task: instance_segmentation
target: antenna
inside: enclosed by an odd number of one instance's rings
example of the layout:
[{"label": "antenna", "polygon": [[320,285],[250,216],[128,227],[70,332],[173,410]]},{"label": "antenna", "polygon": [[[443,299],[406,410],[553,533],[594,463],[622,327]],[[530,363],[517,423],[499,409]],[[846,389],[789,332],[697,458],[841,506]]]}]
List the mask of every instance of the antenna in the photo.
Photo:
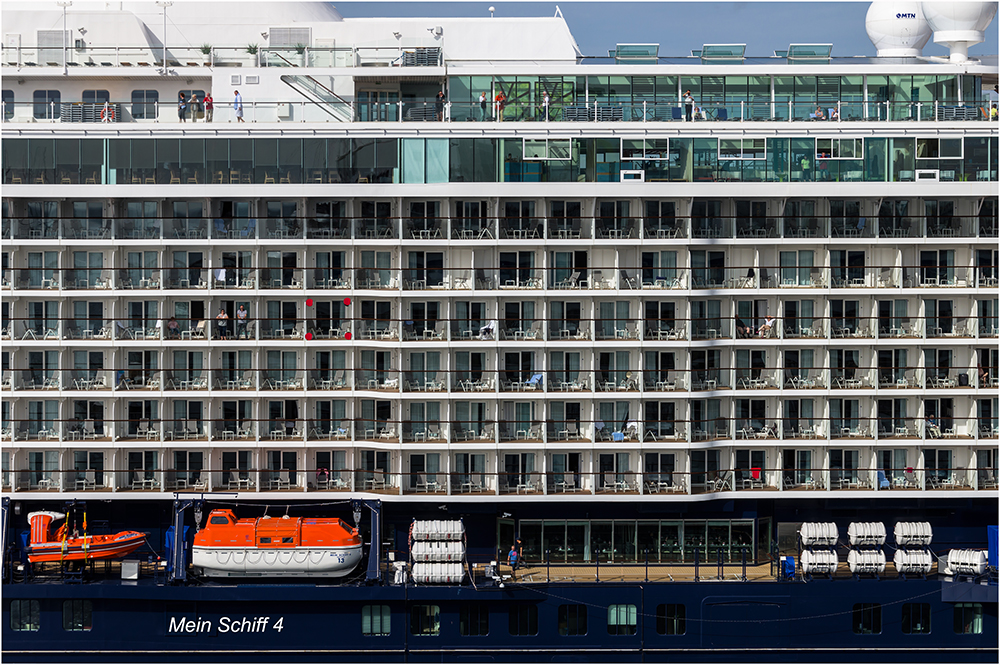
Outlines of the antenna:
[{"label": "antenna", "polygon": [[562,13],[558,5],[557,6],[556,4],[554,17],[559,18],[564,18]]}]

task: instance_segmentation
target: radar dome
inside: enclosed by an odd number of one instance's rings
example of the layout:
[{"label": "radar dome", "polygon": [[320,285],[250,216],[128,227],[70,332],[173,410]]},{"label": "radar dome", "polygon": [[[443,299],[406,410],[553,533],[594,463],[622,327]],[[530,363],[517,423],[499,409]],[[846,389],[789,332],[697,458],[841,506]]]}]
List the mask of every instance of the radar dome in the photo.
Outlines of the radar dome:
[{"label": "radar dome", "polygon": [[967,60],[968,48],[985,40],[984,31],[991,23],[997,11],[997,2],[957,2],[951,0],[945,1],[920,3],[925,19],[934,33],[933,42],[950,47],[950,59],[954,62],[961,62]]},{"label": "radar dome", "polygon": [[931,36],[931,29],[925,20],[919,2],[906,2],[886,1],[872,3],[866,15],[866,28],[869,38],[877,49],[877,55],[883,57],[913,57],[921,55],[921,50]]}]

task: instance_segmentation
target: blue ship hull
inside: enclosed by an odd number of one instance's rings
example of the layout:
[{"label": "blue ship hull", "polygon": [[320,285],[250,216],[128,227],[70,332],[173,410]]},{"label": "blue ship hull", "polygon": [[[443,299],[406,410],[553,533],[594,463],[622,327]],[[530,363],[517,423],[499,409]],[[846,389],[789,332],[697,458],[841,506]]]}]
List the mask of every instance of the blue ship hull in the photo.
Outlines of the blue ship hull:
[{"label": "blue ship hull", "polygon": [[[942,600],[947,582],[885,579],[799,582],[683,582],[660,584],[593,583],[508,585],[498,587],[338,587],[273,585],[176,587],[150,585],[12,585],[4,589],[3,654],[6,662],[99,661],[233,662],[260,661],[484,662],[522,660],[556,662],[664,662],[671,661],[724,662],[747,659],[785,662],[902,659],[914,662],[997,662],[997,603],[985,604],[981,634],[958,635],[954,632],[953,604]],[[31,633],[10,631],[9,604],[13,599],[32,599],[41,602],[40,631]],[[93,604],[93,628],[86,632],[67,632],[62,629],[63,601],[88,598]],[[930,605],[930,633],[906,635],[901,629],[902,604],[914,602]],[[859,603],[879,603],[883,609],[879,634],[856,634],[852,627],[853,607]],[[362,606],[389,606],[391,615],[387,636],[362,635]],[[461,636],[461,606],[483,605],[489,613],[487,635]],[[560,635],[559,608],[563,605],[586,606],[586,635]],[[412,635],[411,613],[427,604],[440,608],[439,635]],[[636,606],[635,634],[608,634],[608,606]],[[510,613],[520,606],[537,608],[537,633],[511,637]],[[683,634],[665,634],[657,618],[659,604],[686,607]]]},{"label": "blue ship hull", "polygon": [[[615,566],[599,565],[599,580],[566,582],[545,573],[500,583],[477,575],[476,585],[432,586],[394,584],[390,574],[365,585],[363,569],[354,581],[299,584],[260,580],[248,584],[196,581],[171,584],[163,573],[131,581],[94,577],[77,584],[45,578],[4,580],[2,609],[2,651],[6,662],[267,662],[291,660],[306,662],[733,662],[751,660],[774,662],[904,661],[909,662],[998,662],[997,585],[952,582],[932,574],[928,579],[897,579],[891,565],[881,579],[844,577],[809,580],[734,580],[739,558],[730,563],[724,580],[718,580],[715,558],[701,561],[701,581],[614,582]],[[500,502],[452,509],[465,511],[470,560],[486,562],[504,550],[496,525],[506,510],[517,509],[519,520],[542,516],[606,518],[675,517],[639,504],[623,507],[538,504],[513,508]],[[935,550],[986,546],[986,524],[995,519],[993,502],[957,501],[931,508],[887,500],[877,515],[888,524],[926,511],[934,524]],[[869,502],[831,507],[822,502],[725,501],[671,508],[683,518],[735,515],[776,523],[832,518],[840,524],[874,512]],[[90,522],[151,531],[150,543],[162,543],[172,516],[169,503],[88,505]],[[382,539],[400,551],[411,518],[441,518],[437,503],[381,504]],[[633,579],[643,579],[643,561],[633,563]],[[748,564],[761,552],[755,542],[748,552]],[[82,606],[87,601],[87,619],[71,614]],[[877,618],[858,610],[877,606]],[[22,533],[16,517],[11,530]],[[38,501],[31,509],[53,505]],[[27,624],[24,612],[36,612]]]}]

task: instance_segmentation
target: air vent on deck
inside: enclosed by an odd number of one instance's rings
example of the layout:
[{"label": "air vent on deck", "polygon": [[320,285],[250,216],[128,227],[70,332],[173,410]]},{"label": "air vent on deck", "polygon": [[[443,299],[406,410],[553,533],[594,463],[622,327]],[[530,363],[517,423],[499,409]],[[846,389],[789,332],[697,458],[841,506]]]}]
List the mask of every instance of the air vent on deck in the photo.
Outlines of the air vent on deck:
[{"label": "air vent on deck", "polygon": [[268,32],[269,36],[269,46],[273,48],[276,47],[294,47],[300,45],[308,46],[311,45],[311,29],[307,27],[303,28],[301,27],[289,28],[271,27]]}]

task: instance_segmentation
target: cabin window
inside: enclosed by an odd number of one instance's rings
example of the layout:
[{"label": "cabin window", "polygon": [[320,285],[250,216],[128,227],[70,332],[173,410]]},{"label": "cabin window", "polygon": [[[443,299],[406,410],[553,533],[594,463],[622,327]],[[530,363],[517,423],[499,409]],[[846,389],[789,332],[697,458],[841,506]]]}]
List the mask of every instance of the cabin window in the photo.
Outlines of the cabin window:
[{"label": "cabin window", "polygon": [[852,619],[852,629],[855,634],[880,634],[882,629],[881,616],[881,605],[876,603],[858,603],[853,606]]},{"label": "cabin window", "polygon": [[562,636],[582,636],[587,634],[587,606],[580,604],[572,605],[560,605],[558,609],[558,618],[559,634]]},{"label": "cabin window", "polygon": [[131,97],[132,104],[131,113],[134,119],[156,119],[156,112],[159,94],[157,90],[132,90]]},{"label": "cabin window", "polygon": [[12,600],[10,606],[10,620],[11,630],[16,631],[38,631],[40,626],[40,614],[39,601],[35,600]]},{"label": "cabin window", "polygon": [[108,90],[84,90],[82,94],[82,103],[101,104],[110,101],[110,95]]},{"label": "cabin window", "polygon": [[978,603],[956,603],[954,607],[954,633],[959,634],[982,634],[982,605]]},{"label": "cabin window", "polygon": [[926,603],[904,603],[902,606],[902,620],[901,625],[903,634],[929,634],[931,617],[930,612],[930,604]]},{"label": "cabin window", "polygon": [[463,636],[485,636],[489,634],[489,610],[488,605],[480,603],[467,603],[460,606],[460,634]]},{"label": "cabin window", "polygon": [[229,518],[222,516],[215,516],[210,519],[210,524],[217,525],[226,525],[230,524]]},{"label": "cabin window", "polygon": [[608,611],[608,633],[611,635],[635,635],[637,631],[637,620],[636,605],[610,605]]},{"label": "cabin window", "polygon": [[513,636],[533,636],[538,634],[538,613],[537,606],[533,605],[520,605],[509,608],[509,633]]},{"label": "cabin window", "polygon": [[661,635],[682,635],[686,633],[685,618],[685,605],[681,604],[662,604],[657,606],[656,615],[656,625],[657,633]]},{"label": "cabin window", "polygon": [[33,93],[33,117],[36,119],[51,119],[60,117],[61,109],[60,103],[61,99],[61,92],[57,90],[35,90]]},{"label": "cabin window", "polygon": [[15,109],[14,93],[13,90],[2,90],[2,101],[4,105],[3,112],[3,118],[5,121],[13,118]]},{"label": "cabin window", "polygon": [[292,544],[293,542],[293,537],[282,537],[281,541],[283,545],[284,544]]},{"label": "cabin window", "polygon": [[92,628],[92,602],[89,600],[83,600],[76,599],[63,601],[63,629],[67,631],[90,631]]},{"label": "cabin window", "polygon": [[367,605],[362,607],[362,633],[366,636],[389,636],[391,615],[389,606],[385,605]]},{"label": "cabin window", "polygon": [[273,540],[269,537],[261,537],[260,539],[260,543],[265,544],[270,544]]},{"label": "cabin window", "polygon": [[411,634],[417,636],[436,636],[440,634],[440,611],[438,606],[434,605],[415,605],[411,611]]}]

